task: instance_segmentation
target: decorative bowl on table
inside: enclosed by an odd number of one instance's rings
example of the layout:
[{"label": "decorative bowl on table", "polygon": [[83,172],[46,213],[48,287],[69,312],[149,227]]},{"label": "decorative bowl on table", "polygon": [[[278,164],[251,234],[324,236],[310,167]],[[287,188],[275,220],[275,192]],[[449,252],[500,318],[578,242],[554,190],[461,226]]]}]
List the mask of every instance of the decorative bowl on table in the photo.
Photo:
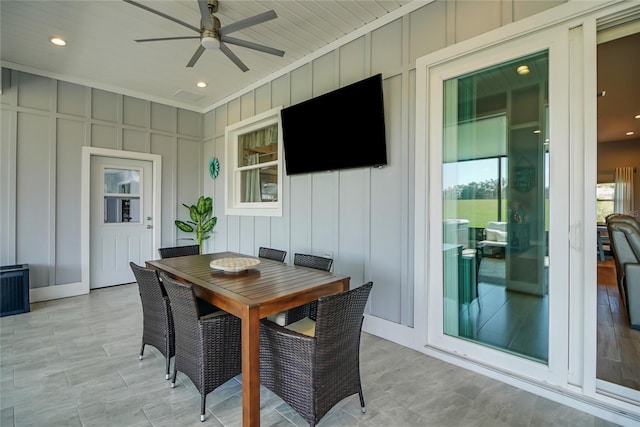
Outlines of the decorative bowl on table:
[{"label": "decorative bowl on table", "polygon": [[245,271],[254,267],[260,264],[260,260],[256,258],[244,257],[233,257],[227,258],[216,259],[210,262],[210,268],[217,270],[221,270],[225,272],[229,272],[234,273]]}]

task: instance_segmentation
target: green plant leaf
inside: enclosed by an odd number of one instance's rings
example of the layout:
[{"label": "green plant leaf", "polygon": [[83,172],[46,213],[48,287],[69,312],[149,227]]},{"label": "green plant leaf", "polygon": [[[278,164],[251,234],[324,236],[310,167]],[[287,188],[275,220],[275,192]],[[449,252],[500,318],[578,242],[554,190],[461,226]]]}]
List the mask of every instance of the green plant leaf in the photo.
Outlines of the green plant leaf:
[{"label": "green plant leaf", "polygon": [[206,199],[204,196],[200,196],[197,202],[197,212],[200,216],[204,216],[206,213]]},{"label": "green plant leaf", "polygon": [[179,220],[175,220],[175,225],[181,230],[185,232],[193,232],[194,230],[192,226],[184,222]]},{"label": "green plant leaf", "polygon": [[205,207],[204,210],[205,216],[210,216],[212,213],[213,202],[211,197],[206,197],[204,203],[205,203]]},{"label": "green plant leaf", "polygon": [[211,218],[203,224],[202,228],[204,233],[208,233],[209,232],[213,229],[217,222],[217,217],[213,217]]},{"label": "green plant leaf", "polygon": [[197,208],[195,205],[193,205],[189,208],[190,212],[190,218],[196,223],[198,223],[199,222],[200,216],[198,213]]}]

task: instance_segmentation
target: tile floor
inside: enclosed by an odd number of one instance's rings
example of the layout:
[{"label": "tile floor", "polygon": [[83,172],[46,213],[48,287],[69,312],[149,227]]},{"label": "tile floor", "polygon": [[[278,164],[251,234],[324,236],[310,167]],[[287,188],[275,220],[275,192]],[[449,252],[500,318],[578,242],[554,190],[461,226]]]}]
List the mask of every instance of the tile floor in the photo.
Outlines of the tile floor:
[{"label": "tile floor", "polygon": [[[142,314],[136,284],[132,284],[93,291],[88,295],[32,304],[32,312],[0,318],[0,426],[241,426],[241,377],[234,378],[207,396],[207,421],[199,422],[199,395],[188,379],[180,374],[176,388],[170,389],[170,382],[164,379],[164,362],[159,352],[148,346],[143,360],[138,360]],[[344,400],[321,420],[320,426],[392,426],[396,427],[433,426],[609,426],[613,424],[491,379],[451,365],[369,334],[363,334],[361,351],[361,368],[367,413],[361,414],[357,394]],[[263,388],[261,410],[262,426],[304,426],[304,421],[276,396]]]}]

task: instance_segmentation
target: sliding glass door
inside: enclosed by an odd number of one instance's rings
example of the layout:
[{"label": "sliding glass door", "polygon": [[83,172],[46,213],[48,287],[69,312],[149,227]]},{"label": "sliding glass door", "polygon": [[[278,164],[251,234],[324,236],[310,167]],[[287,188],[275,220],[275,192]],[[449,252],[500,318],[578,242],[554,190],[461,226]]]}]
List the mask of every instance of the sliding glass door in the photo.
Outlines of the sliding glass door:
[{"label": "sliding glass door", "polygon": [[548,341],[549,337],[548,252],[549,138],[546,130],[548,98],[548,51],[544,51],[511,60],[444,81],[442,161],[443,253],[444,333],[545,363],[548,359]]},{"label": "sliding glass door", "polygon": [[568,120],[568,99],[566,89],[568,78],[568,33],[550,32],[476,51],[441,62],[428,69],[428,122],[429,240],[428,339],[429,345],[501,368],[555,381],[562,381],[558,367],[568,364],[568,333],[569,247],[566,231],[569,227]]}]

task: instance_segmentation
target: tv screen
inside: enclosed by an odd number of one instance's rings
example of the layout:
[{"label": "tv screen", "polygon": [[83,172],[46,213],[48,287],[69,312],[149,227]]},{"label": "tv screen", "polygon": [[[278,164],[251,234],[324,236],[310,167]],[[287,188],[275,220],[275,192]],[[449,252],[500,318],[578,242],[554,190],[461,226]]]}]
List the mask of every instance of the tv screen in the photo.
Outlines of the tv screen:
[{"label": "tv screen", "polygon": [[382,82],[381,73],[365,79],[281,110],[283,141],[286,169],[288,175],[386,165],[387,161]]}]

